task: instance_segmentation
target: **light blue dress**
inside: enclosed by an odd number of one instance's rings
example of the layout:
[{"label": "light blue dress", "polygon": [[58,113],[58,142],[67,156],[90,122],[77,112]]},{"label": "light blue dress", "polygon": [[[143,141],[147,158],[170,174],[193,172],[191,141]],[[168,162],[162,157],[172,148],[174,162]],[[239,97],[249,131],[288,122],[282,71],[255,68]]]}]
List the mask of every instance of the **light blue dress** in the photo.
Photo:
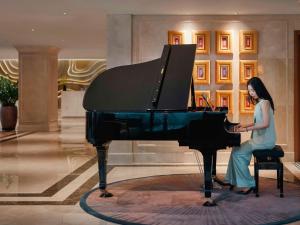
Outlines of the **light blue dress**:
[{"label": "light blue dress", "polygon": [[[226,174],[225,179],[229,183],[238,187],[254,187],[255,183],[254,179],[251,175],[248,167],[250,163],[253,151],[260,149],[271,149],[275,146],[276,140],[276,135],[274,121],[274,116],[272,108],[270,106],[269,115],[270,120],[269,123],[269,127],[262,129],[257,130],[253,130],[251,135],[251,139],[247,141],[242,143],[240,147],[233,147],[230,157]],[[254,124],[259,124],[263,122],[262,107],[263,101],[269,101],[267,100],[261,100],[255,105],[254,120]]]}]

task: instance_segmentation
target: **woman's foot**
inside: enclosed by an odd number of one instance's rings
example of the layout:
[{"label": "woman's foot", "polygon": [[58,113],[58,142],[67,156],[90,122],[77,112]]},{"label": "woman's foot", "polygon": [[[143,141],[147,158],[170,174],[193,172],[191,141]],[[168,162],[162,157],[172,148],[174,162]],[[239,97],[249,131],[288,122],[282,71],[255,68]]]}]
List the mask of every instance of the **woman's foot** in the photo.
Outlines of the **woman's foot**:
[{"label": "woman's foot", "polygon": [[212,207],[217,206],[216,202],[210,198],[206,199],[208,200],[202,205],[208,207]]},{"label": "woman's foot", "polygon": [[252,192],[254,192],[255,188],[256,187],[249,187],[251,188],[241,190],[237,192],[238,194],[247,195]]}]

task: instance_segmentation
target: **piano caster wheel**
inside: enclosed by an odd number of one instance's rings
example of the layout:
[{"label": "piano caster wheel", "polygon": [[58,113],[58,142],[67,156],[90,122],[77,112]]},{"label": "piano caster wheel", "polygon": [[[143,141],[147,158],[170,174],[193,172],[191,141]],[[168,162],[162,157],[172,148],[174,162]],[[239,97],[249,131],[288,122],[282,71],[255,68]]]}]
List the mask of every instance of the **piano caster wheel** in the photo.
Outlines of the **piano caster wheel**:
[{"label": "piano caster wheel", "polygon": [[101,191],[101,195],[100,193],[99,197],[104,198],[108,198],[113,196],[113,194],[108,192],[105,190],[106,191]]},{"label": "piano caster wheel", "polygon": [[210,200],[206,201],[203,205],[203,206],[208,207],[212,207],[217,206],[216,202],[213,200]]}]

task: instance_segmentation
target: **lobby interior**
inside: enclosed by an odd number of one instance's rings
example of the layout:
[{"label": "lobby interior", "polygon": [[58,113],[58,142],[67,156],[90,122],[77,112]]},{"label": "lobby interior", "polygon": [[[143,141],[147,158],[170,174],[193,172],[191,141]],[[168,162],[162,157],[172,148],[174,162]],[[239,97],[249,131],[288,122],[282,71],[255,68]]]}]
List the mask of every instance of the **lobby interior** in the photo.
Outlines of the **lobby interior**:
[{"label": "lobby interior", "polygon": [[[85,121],[85,111],[82,106],[84,93],[92,80],[106,70],[119,66],[146,62],[160,57],[164,45],[168,43],[168,31],[182,32],[184,36],[184,44],[192,44],[194,31],[208,31],[210,35],[210,49],[208,54],[196,54],[196,61],[210,60],[210,84],[197,84],[195,87],[198,92],[210,91],[211,102],[216,102],[218,91],[230,91],[232,104],[228,118],[233,122],[250,122],[254,114],[242,112],[240,104],[240,92],[246,90],[246,85],[240,82],[240,62],[244,60],[257,61],[257,74],[265,83],[275,102],[275,119],[277,135],[277,144],[281,146],[285,153],[283,160],[285,182],[300,184],[300,169],[299,104],[300,46],[300,0],[255,1],[233,0],[221,2],[214,0],[209,2],[205,1],[188,0],[183,3],[179,0],[155,1],[144,0],[80,1],[65,0],[43,1],[29,0],[30,4],[16,0],[0,3],[0,75],[18,83],[19,91],[17,106],[18,110],[18,118],[16,130],[6,131],[0,126],[0,225],[39,224],[73,224],[115,224],[88,214],[79,205],[80,198],[87,192],[98,186],[98,172],[97,153],[95,147],[86,140]],[[203,174],[202,153],[185,147],[180,147],[176,141],[136,141],[113,141],[110,145],[108,153],[108,183],[146,177],[177,174]],[[257,53],[242,55],[239,50],[239,35],[242,30],[257,31]],[[232,60],[232,78],[230,84],[220,84],[216,83],[215,64],[219,60]],[[231,31],[232,51],[229,55],[218,54],[216,45],[217,31]],[[218,150],[217,173],[222,177],[226,171],[231,148]],[[276,172],[267,170],[260,173],[260,177],[276,179]],[[241,136],[242,142],[250,138],[251,132],[242,132]],[[250,165],[250,170],[253,175],[253,159]],[[299,220],[288,224],[300,224]]]}]

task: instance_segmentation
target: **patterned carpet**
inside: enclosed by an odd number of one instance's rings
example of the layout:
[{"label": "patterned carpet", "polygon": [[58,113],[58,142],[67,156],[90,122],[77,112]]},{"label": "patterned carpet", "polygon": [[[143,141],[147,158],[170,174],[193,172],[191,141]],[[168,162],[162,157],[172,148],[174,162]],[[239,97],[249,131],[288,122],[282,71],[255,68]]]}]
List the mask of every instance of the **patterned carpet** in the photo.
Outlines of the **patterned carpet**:
[{"label": "patterned carpet", "polygon": [[284,182],[284,198],[279,198],[279,191],[276,187],[276,180],[265,178],[260,178],[260,197],[257,199],[253,193],[246,196],[237,194],[225,188],[214,189],[213,198],[219,206],[213,207],[203,207],[202,205],[205,201],[203,193],[199,191],[203,179],[197,174],[189,174],[187,175],[176,175],[158,176],[135,179],[118,182],[109,185],[109,191],[115,195],[110,198],[99,198],[99,190],[95,189],[87,193],[81,198],[80,205],[86,212],[99,218],[109,221],[121,224],[129,224],[186,225],[200,224],[213,225],[219,224],[226,225],[232,225],[277,224],[281,224],[300,220],[300,184]]}]

